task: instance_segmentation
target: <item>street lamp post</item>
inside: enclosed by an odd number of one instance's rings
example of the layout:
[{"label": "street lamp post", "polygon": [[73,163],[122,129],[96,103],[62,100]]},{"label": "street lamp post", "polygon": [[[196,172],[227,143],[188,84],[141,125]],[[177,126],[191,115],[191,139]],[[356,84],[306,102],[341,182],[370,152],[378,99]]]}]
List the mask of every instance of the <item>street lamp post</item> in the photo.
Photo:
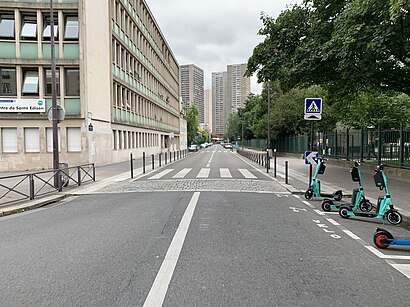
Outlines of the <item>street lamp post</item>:
[{"label": "street lamp post", "polygon": [[52,121],[53,143],[53,169],[55,173],[54,180],[54,186],[60,189],[60,177],[57,171],[59,169],[58,134],[57,104],[56,85],[56,72],[55,49],[55,34],[54,21],[53,0],[50,0],[50,36],[51,58],[51,80],[52,102]]},{"label": "street lamp post", "polygon": [[268,108],[268,123],[267,140],[267,148],[270,149],[270,90],[269,79],[267,82],[267,86]]}]

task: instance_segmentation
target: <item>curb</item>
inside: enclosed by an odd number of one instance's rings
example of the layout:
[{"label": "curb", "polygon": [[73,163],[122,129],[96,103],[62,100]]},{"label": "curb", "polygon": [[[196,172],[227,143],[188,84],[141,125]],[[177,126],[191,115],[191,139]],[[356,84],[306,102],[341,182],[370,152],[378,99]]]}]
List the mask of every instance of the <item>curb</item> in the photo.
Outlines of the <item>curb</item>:
[{"label": "curb", "polygon": [[23,204],[14,206],[6,207],[2,209],[0,207],[0,217],[4,217],[5,216],[23,212],[35,209],[54,203],[58,202],[66,198],[68,196],[66,195],[59,195],[55,196],[49,197],[45,199],[44,198],[34,202],[30,204]]}]

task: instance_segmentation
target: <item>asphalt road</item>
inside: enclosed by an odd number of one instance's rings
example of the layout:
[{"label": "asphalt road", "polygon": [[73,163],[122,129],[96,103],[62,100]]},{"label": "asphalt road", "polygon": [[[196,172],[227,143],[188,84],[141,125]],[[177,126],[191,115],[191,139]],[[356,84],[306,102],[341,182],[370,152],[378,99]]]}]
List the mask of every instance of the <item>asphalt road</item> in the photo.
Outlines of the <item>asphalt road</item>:
[{"label": "asphalt road", "polygon": [[[0,219],[0,260],[2,264],[0,306],[113,306],[261,306],[404,306],[410,298],[410,248],[399,248],[380,251],[375,249],[372,240],[374,228],[381,225],[371,220],[341,219],[338,215],[317,210],[318,202],[308,202],[287,192],[284,187],[247,160],[219,146],[214,146],[135,179],[115,182],[101,190],[70,198],[54,206],[6,217]],[[403,228],[386,225],[396,235],[409,237],[409,233]]]}]

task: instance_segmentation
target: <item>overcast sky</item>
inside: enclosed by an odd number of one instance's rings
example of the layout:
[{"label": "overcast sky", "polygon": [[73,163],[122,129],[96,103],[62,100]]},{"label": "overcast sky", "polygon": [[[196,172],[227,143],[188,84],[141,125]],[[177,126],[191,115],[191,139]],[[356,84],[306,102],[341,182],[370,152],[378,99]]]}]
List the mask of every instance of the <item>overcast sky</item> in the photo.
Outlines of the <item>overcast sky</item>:
[{"label": "overcast sky", "polygon": [[[288,5],[302,2],[298,0],[147,0],[148,5],[180,65],[187,64],[194,64],[203,69],[206,89],[211,87],[211,73],[225,71],[228,64],[246,63],[254,48],[263,38],[256,34],[262,26],[260,18],[261,12],[265,12],[270,16],[277,17]],[[251,79],[251,91],[259,94],[261,86],[256,83],[256,78]]]}]

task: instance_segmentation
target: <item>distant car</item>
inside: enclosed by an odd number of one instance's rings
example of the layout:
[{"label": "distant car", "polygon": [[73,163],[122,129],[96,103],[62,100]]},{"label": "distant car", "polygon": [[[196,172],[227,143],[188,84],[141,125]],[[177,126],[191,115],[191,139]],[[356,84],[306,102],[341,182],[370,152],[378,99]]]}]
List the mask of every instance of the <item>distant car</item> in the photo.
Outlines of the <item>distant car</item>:
[{"label": "distant car", "polygon": [[224,147],[226,149],[231,149],[231,151],[233,147],[232,144],[228,143],[226,143]]},{"label": "distant car", "polygon": [[199,146],[202,148],[206,148],[208,145],[208,143],[203,143]]},{"label": "distant car", "polygon": [[195,152],[199,150],[197,145],[191,145],[188,147],[188,151],[191,152]]}]

